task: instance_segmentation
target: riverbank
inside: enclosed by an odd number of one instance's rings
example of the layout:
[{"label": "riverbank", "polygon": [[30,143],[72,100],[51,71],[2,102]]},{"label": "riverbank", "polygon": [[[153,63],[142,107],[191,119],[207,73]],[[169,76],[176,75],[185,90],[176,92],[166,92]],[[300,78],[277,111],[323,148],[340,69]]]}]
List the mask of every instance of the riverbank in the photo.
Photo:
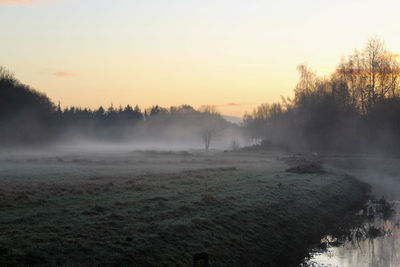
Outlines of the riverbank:
[{"label": "riverbank", "polygon": [[351,177],[338,173],[315,171],[300,173],[286,172],[289,166],[274,155],[241,152],[232,153],[161,152],[150,151],[125,153],[82,153],[78,155],[61,153],[21,155],[0,155],[0,265],[86,265],[191,266],[193,253],[208,252],[211,266],[295,266],[303,259],[311,246],[315,245],[331,226],[339,222],[346,213],[350,213],[363,204],[367,197],[368,186]]}]

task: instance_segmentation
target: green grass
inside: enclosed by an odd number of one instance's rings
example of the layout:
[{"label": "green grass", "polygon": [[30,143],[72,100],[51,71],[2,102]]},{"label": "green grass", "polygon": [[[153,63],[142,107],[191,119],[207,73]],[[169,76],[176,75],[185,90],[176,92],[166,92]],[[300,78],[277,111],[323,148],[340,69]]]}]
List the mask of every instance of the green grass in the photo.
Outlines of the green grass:
[{"label": "green grass", "polygon": [[15,156],[3,157],[0,170],[0,265],[32,265],[53,266],[57,265],[148,266],[191,266],[192,255],[203,251],[209,253],[212,266],[293,266],[299,263],[311,245],[315,244],[324,233],[346,213],[358,206],[365,200],[367,187],[353,178],[340,174],[291,174],[284,171],[288,167],[273,156],[247,153],[186,154],[172,153],[143,153],[110,155],[80,155],[77,161],[73,155],[41,156],[33,163]]}]

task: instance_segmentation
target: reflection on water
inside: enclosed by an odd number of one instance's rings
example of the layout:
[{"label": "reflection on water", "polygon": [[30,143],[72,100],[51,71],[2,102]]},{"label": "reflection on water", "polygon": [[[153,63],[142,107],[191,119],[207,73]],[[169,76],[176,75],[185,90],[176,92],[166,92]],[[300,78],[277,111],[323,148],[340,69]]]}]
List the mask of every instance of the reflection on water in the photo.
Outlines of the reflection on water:
[{"label": "reflection on water", "polygon": [[379,213],[382,209],[381,205],[370,202],[368,207],[363,214],[370,218],[365,221],[361,227],[351,230],[349,235],[344,243],[339,246],[336,238],[329,236],[325,237],[322,241],[326,244],[327,249],[323,251],[314,250],[311,254],[311,258],[306,262],[305,266],[317,267],[324,266],[357,267],[374,266],[396,266],[400,266],[400,201],[391,201],[393,212],[392,216],[388,219],[383,218],[382,214],[375,216],[371,218],[371,215]]}]

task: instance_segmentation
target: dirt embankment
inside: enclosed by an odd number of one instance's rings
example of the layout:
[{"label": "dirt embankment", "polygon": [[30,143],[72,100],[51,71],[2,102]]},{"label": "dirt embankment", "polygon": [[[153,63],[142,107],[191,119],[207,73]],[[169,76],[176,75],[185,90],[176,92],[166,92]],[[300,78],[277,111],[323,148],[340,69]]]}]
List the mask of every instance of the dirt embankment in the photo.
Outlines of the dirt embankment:
[{"label": "dirt embankment", "polygon": [[[304,168],[308,163],[302,163],[301,172],[287,172],[288,165],[272,156],[260,155],[252,153],[225,153],[221,155],[196,156],[178,155],[175,161],[176,169],[182,169],[181,165],[190,162],[191,170],[171,171],[171,162],[162,170],[153,157],[151,162],[141,161],[137,169],[134,163],[87,164],[80,162],[57,161],[48,166],[42,164],[30,166],[31,176],[17,169],[20,163],[9,163],[6,175],[0,176],[0,265],[27,265],[56,266],[60,265],[145,266],[191,266],[193,253],[208,252],[211,266],[295,266],[301,261],[310,246],[318,242],[320,237],[345,214],[359,206],[366,199],[368,186],[351,177],[320,170],[322,166],[315,163],[312,168]],[[158,167],[157,171],[142,170],[144,164]],[[290,163],[288,168],[297,168]]]}]

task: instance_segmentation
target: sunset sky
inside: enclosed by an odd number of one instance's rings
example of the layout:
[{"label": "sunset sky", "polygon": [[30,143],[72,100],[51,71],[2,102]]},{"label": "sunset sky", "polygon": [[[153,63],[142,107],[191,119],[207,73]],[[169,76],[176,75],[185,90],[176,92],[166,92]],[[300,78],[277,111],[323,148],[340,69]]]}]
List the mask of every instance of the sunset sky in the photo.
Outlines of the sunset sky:
[{"label": "sunset sky", "polygon": [[55,102],[61,101],[62,106],[74,105],[83,107],[114,106],[130,104],[146,107],[155,104],[164,106],[188,104],[198,107],[205,104],[216,105],[223,114],[240,116],[262,102],[279,101],[281,95],[290,96],[298,78],[296,66],[306,62],[321,75],[326,75],[336,66],[342,56],[351,54],[355,48],[362,49],[369,37],[377,35],[384,39],[388,48],[395,52],[400,52],[400,1],[340,0],[267,1],[255,0],[111,0],[0,0],[0,64],[13,72],[21,81],[46,94]]}]

